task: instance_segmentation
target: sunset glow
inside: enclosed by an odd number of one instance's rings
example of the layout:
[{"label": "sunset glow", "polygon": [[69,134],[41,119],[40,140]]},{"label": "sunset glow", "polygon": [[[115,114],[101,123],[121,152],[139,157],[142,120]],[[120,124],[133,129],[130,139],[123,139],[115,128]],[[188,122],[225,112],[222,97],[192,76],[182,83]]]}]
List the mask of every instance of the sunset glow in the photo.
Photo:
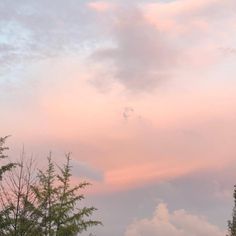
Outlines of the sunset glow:
[{"label": "sunset glow", "polygon": [[[7,144],[10,148],[9,156],[13,159],[19,155],[23,145],[28,155],[32,154],[40,165],[45,164],[40,161],[51,151],[57,163],[61,163],[65,153],[71,152],[74,164],[75,181],[85,178],[93,184],[88,192],[89,201],[96,203],[101,211],[98,215],[104,219],[104,228],[98,229],[97,236],[135,236],[146,235],[182,236],[191,235],[208,236],[212,235],[223,236],[231,213],[232,191],[236,178],[236,151],[235,147],[236,127],[236,89],[235,70],[236,42],[235,21],[236,0],[195,0],[125,1],[121,0],[107,1],[58,0],[46,1],[4,1],[0,2],[0,80],[1,136],[11,135]],[[195,221],[204,225],[202,229],[192,227]],[[111,216],[109,212],[117,212],[117,216]],[[170,217],[158,221],[165,214]],[[179,224],[183,229],[181,234],[178,230]],[[183,217],[187,221],[183,222],[177,216]]]}]

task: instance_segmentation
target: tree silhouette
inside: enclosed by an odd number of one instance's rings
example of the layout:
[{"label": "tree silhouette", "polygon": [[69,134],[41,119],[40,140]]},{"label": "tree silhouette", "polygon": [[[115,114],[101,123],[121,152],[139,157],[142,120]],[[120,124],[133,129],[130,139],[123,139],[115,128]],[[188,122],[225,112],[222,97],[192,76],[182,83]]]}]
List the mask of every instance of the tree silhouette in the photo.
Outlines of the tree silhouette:
[{"label": "tree silhouette", "polygon": [[234,197],[234,205],[232,215],[232,220],[229,220],[228,223],[228,232],[227,236],[236,236],[236,184],[234,187],[233,199]]},{"label": "tree silhouette", "polygon": [[[8,148],[8,147],[3,146],[5,145],[5,142],[8,137],[9,136],[4,136],[6,137],[0,137],[0,159],[4,159],[7,158],[7,155],[4,154],[4,151],[9,149]],[[0,181],[2,178],[3,174],[7,171],[11,170],[15,165],[14,163],[7,163],[9,164],[5,164],[0,167]]]},{"label": "tree silhouette", "polygon": [[40,170],[38,175],[39,181],[37,185],[32,187],[36,197],[35,207],[39,215],[38,221],[40,224],[41,234],[44,236],[74,236],[84,231],[93,226],[100,225],[101,221],[96,221],[89,219],[97,208],[91,207],[79,207],[80,201],[84,199],[84,195],[81,194],[81,190],[90,184],[87,182],[81,182],[77,185],[71,185],[70,181],[71,177],[70,154],[66,155],[66,163],[62,167],[58,166],[58,173],[53,162],[50,154],[48,158],[48,165],[45,171]]},{"label": "tree silhouette", "polygon": [[[11,163],[1,166],[1,172],[0,193],[0,236],[28,236],[32,235],[37,236],[74,236],[79,234],[93,226],[100,225],[102,222],[92,220],[91,217],[96,208],[81,206],[81,200],[85,199],[81,191],[88,186],[89,182],[80,182],[76,185],[72,185],[70,181],[72,176],[71,171],[70,158],[70,154],[66,155],[66,161],[64,165],[60,166],[56,166],[52,160],[51,155],[47,158],[48,162],[46,170],[39,169],[37,172],[32,159],[26,160],[25,155],[23,150],[19,163],[16,165]],[[2,160],[7,157],[2,153],[7,149],[4,145],[6,138],[0,139],[0,152]],[[2,176],[7,170],[8,172]]]}]

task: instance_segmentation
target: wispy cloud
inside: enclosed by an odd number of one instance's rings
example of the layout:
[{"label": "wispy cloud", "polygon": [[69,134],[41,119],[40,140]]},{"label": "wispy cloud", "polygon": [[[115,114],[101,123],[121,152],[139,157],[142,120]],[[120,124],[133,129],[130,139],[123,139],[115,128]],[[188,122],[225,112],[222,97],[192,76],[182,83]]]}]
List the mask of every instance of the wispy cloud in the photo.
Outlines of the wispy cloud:
[{"label": "wispy cloud", "polygon": [[50,3],[44,0],[39,2],[34,0],[32,1],[23,1],[19,2],[15,1],[3,2],[1,3],[0,26],[0,58],[2,66],[10,67],[14,62],[14,65],[35,60],[43,59],[57,56],[58,55],[72,53],[76,51],[79,55],[84,55],[88,54],[88,48],[93,47],[94,42],[99,40],[99,36],[94,39],[99,30],[91,29],[91,26],[94,25],[94,14],[88,8],[84,1],[79,1],[71,0],[66,3],[63,1],[50,1]]}]

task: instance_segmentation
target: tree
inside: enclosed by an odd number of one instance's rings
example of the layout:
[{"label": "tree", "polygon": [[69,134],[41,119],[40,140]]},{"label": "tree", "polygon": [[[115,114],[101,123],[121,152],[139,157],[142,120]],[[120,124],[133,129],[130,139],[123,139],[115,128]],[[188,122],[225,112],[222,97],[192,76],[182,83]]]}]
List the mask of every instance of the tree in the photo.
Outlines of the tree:
[{"label": "tree", "polygon": [[77,234],[75,233],[80,233],[85,230],[89,227],[94,226],[101,224],[101,222],[88,219],[97,208],[91,207],[84,207],[80,209],[76,208],[78,203],[84,198],[84,194],[77,194],[77,192],[91,184],[87,182],[82,182],[78,185],[73,187],[70,186],[71,171],[70,160],[70,153],[66,157],[66,162],[62,168],[59,167],[60,172],[57,176],[57,179],[60,184],[59,185],[56,192],[57,198],[57,202],[55,206],[55,210],[56,236],[61,236],[66,235],[71,236]]},{"label": "tree", "polygon": [[38,177],[39,182],[37,186],[32,186],[33,191],[36,197],[36,204],[35,206],[37,210],[38,208],[38,222],[40,225],[40,230],[42,235],[48,236],[52,236],[53,234],[52,226],[53,220],[53,214],[52,216],[53,207],[56,201],[55,196],[55,192],[56,190],[54,186],[55,178],[56,177],[55,172],[54,164],[52,162],[51,157],[51,153],[48,159],[48,166],[46,171],[39,170]]},{"label": "tree", "polygon": [[39,170],[39,176],[38,174],[39,182],[37,186],[33,186],[33,190],[37,199],[35,207],[39,210],[39,217],[38,221],[40,225],[42,236],[74,236],[88,229],[88,227],[95,226],[101,224],[101,222],[91,220],[90,217],[97,208],[91,207],[85,207],[79,208],[78,205],[83,198],[84,200],[84,195],[77,193],[81,190],[90,184],[86,182],[82,182],[78,185],[72,187],[70,182],[71,176],[70,156],[69,153],[66,157],[66,163],[61,167],[58,166],[59,172],[60,173],[56,174],[55,167],[54,163],[52,162],[51,155],[48,158],[48,166],[46,171]]},{"label": "tree", "polygon": [[234,197],[234,206],[232,214],[232,220],[229,220],[228,223],[228,235],[226,236],[236,236],[236,184],[234,187],[233,199]]},{"label": "tree", "polygon": [[34,164],[32,158],[27,161],[25,157],[24,151],[23,150],[20,160],[15,168],[10,171],[5,175],[4,174],[3,180],[0,184],[0,205],[2,218],[2,222],[4,226],[0,230],[0,235],[15,236],[38,235],[37,215],[33,206],[34,205],[35,197],[33,192],[31,186],[36,184],[37,180],[34,171],[35,171]]},{"label": "tree", "polygon": [[[0,212],[0,231],[1,235],[5,235],[3,234],[2,233],[4,228],[7,226],[8,218],[9,207],[7,206],[5,207]],[[1,160],[5,160],[7,157],[8,156],[4,154],[5,149],[6,150],[8,150],[8,148],[4,146],[5,144],[5,142],[8,137],[9,136],[4,136],[6,137],[0,137],[0,158]],[[17,164],[13,163],[6,163],[8,164],[3,164],[0,168],[0,181],[2,181],[3,175],[5,173],[11,170]],[[0,193],[1,197],[3,195],[1,191]]]},{"label": "tree", "polygon": [[[88,229],[89,227],[101,224],[102,222],[90,220],[92,214],[96,209],[93,207],[79,207],[79,203],[85,196],[79,192],[90,184],[86,182],[82,182],[75,186],[70,183],[71,176],[70,155],[66,155],[66,163],[62,166],[56,166],[53,162],[50,154],[48,158],[48,164],[46,170],[36,170],[33,159],[26,160],[25,155],[23,150],[20,160],[14,168],[10,168],[15,165],[6,166],[5,170],[9,170],[9,172],[3,175],[0,184],[0,236],[63,236],[74,236]],[[2,140],[1,149],[6,150],[3,146],[4,140]]]},{"label": "tree", "polygon": [[[0,137],[0,159],[4,159],[8,157],[7,156],[3,154],[5,150],[8,150],[8,148],[4,146],[5,142],[8,137],[9,136],[4,136],[6,137]],[[0,168],[0,180],[2,180],[2,177],[4,173],[12,169],[15,165],[15,163],[7,163],[9,164],[2,165]]]}]

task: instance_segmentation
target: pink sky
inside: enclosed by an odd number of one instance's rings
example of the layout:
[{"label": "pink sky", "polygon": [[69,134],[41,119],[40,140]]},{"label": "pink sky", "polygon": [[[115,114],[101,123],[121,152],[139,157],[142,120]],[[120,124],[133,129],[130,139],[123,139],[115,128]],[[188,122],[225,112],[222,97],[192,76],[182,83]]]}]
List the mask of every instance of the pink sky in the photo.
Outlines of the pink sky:
[{"label": "pink sky", "polygon": [[[142,188],[167,181],[188,180],[188,176],[196,176],[203,171],[210,172],[222,172],[222,182],[226,183],[227,175],[226,171],[235,161],[236,104],[235,59],[235,45],[236,35],[234,27],[236,20],[234,0],[204,0],[142,1],[89,1],[85,3],[79,2],[80,8],[71,0],[67,6],[61,0],[56,7],[49,4],[47,11],[43,11],[45,3],[35,3],[41,15],[36,17],[34,6],[17,4],[5,6],[6,15],[0,17],[0,22],[9,21],[0,31],[0,48],[3,77],[0,82],[1,90],[0,98],[1,114],[0,130],[3,135],[13,135],[9,140],[12,154],[18,153],[24,143],[26,150],[40,160],[51,149],[59,162],[65,152],[71,152],[79,168],[89,172],[92,176],[82,176],[95,183],[90,193],[95,196],[120,193]],[[13,20],[7,13],[8,8],[14,10]],[[232,196],[221,194],[228,200]],[[229,189],[222,189],[222,193],[229,192]],[[101,179],[92,177],[101,174]],[[29,15],[34,16],[31,22]]]}]

